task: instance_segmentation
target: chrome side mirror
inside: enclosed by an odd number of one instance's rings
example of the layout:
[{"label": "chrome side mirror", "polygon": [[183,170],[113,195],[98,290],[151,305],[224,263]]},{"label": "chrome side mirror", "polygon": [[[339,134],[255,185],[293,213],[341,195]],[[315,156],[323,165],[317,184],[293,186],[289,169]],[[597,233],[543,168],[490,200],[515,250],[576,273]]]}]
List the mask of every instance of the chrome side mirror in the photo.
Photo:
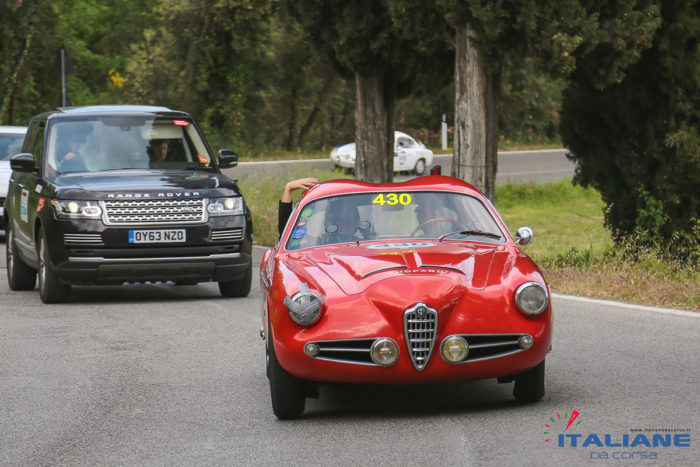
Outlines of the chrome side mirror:
[{"label": "chrome side mirror", "polygon": [[533,234],[533,230],[529,227],[524,226],[519,228],[516,233],[515,240],[516,244],[521,245],[525,245],[529,244],[532,240]]}]

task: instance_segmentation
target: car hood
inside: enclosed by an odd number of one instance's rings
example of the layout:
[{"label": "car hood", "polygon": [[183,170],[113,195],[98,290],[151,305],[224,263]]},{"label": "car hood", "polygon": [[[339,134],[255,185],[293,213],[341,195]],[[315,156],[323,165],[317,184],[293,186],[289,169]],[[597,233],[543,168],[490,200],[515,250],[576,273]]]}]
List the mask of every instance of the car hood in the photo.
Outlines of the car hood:
[{"label": "car hood", "polygon": [[[417,279],[417,276],[439,278],[472,289],[483,289],[488,285],[499,283],[513,267],[516,253],[505,245],[491,245],[479,243],[455,242],[418,241],[401,243],[348,245],[316,249],[290,254],[286,261],[289,267],[296,272],[309,271],[308,265],[316,266],[312,269],[322,272],[326,280],[331,280],[346,294],[350,295],[362,293],[379,282],[389,279],[401,277]],[[316,277],[319,283],[325,282],[320,277]]]},{"label": "car hood", "polygon": [[188,171],[140,170],[119,170],[90,173],[86,172],[63,175],[55,179],[56,197],[79,199],[126,199],[135,197],[152,198],[164,198],[222,196],[239,195],[240,193],[235,183],[224,175],[213,172]]}]

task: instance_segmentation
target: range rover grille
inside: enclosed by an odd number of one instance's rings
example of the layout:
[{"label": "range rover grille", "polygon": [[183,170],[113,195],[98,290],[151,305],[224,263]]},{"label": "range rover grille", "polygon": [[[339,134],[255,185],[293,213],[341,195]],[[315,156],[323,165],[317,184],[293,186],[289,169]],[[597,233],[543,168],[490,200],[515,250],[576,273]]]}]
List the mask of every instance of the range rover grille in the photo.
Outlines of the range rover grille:
[{"label": "range rover grille", "polygon": [[438,325],[438,316],[437,311],[429,307],[423,303],[418,303],[404,312],[404,329],[407,348],[412,362],[415,369],[419,371],[423,370],[428,363],[434,347]]},{"label": "range rover grille", "polygon": [[103,221],[108,225],[143,225],[185,223],[201,223],[206,221],[205,199],[163,199],[151,200],[147,199],[133,200],[113,200],[101,202],[104,214]]}]

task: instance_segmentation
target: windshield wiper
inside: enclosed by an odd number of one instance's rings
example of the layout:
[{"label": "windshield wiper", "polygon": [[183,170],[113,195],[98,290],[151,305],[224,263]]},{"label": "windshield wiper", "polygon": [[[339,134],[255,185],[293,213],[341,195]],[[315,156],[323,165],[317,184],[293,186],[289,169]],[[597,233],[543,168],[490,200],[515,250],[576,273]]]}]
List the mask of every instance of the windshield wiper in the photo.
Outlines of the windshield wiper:
[{"label": "windshield wiper", "polygon": [[496,239],[501,239],[501,235],[495,233],[478,230],[461,230],[463,231],[458,231],[446,234],[440,237],[438,240],[440,243],[444,239],[453,235],[474,236],[479,236]]}]

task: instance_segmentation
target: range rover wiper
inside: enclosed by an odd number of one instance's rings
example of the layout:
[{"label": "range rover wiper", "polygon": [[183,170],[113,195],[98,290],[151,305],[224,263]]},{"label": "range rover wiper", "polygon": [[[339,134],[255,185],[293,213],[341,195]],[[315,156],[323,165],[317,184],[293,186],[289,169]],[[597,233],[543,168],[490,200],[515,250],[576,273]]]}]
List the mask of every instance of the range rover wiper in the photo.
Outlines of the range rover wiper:
[{"label": "range rover wiper", "polygon": [[463,231],[458,231],[446,234],[440,237],[438,241],[442,243],[442,240],[446,238],[454,235],[471,236],[479,236],[496,239],[501,239],[501,235],[496,233],[483,231],[479,230],[461,230]]}]

